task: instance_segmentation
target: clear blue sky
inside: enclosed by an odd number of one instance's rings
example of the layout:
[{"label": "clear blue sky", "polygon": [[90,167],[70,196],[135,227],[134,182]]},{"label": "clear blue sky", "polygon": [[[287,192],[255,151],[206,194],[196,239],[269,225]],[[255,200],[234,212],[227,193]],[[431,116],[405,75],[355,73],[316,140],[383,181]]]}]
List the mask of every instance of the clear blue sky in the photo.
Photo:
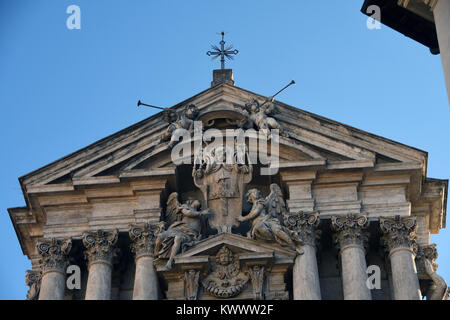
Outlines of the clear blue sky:
[{"label": "clear blue sky", "polygon": [[[27,289],[24,283],[25,270],[31,266],[22,253],[6,208],[25,205],[17,178],[151,115],[153,110],[135,108],[138,99],[154,105],[171,106],[209,87],[213,69],[220,66],[204,54],[211,44],[220,41],[216,33],[222,30],[229,32],[225,38],[241,52],[228,66],[233,67],[236,85],[261,94],[270,95],[294,78],[298,84],[282,94],[279,100],[297,107],[429,152],[428,176],[445,179],[450,177],[449,121],[450,115],[440,57],[431,55],[427,48],[384,26],[379,30],[367,30],[365,16],[359,12],[363,0],[329,1],[270,1],[266,0],[242,1],[166,1],[46,0],[12,1],[0,0],[0,81],[1,131],[0,230],[0,299],[24,299]],[[431,239],[438,244],[440,272],[450,284],[450,227]],[[67,30],[66,25],[66,7],[74,3],[81,8],[81,30]]]}]

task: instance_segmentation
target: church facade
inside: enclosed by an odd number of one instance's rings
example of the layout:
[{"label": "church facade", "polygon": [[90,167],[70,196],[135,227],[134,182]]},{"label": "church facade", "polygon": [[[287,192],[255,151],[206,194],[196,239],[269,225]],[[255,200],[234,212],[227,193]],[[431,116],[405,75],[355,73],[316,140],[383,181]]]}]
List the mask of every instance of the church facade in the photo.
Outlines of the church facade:
[{"label": "church facade", "polygon": [[[175,299],[184,300],[229,299],[294,299],[298,300],[359,299],[447,299],[447,285],[437,272],[437,251],[429,237],[445,227],[448,181],[427,177],[427,153],[422,151],[333,121],[234,86],[231,69],[214,70],[213,81],[210,88],[176,105],[20,178],[26,206],[8,209],[23,252],[31,260],[32,270],[26,271],[26,283],[30,286],[27,299]],[[80,289],[67,288],[68,268],[74,266],[80,269]],[[204,137],[206,132],[220,134],[226,143],[214,144]]]}]

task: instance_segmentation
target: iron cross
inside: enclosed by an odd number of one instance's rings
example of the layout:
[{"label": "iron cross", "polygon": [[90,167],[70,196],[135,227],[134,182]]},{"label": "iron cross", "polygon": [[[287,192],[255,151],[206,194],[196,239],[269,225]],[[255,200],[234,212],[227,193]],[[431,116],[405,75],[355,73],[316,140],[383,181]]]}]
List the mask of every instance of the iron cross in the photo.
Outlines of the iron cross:
[{"label": "iron cross", "polygon": [[213,60],[217,59],[220,55],[221,59],[221,69],[225,69],[225,57],[229,59],[234,59],[232,55],[235,55],[239,53],[239,51],[235,49],[236,50],[232,50],[234,46],[230,45],[226,48],[225,47],[225,43],[224,38],[225,32],[221,31],[222,39],[220,42],[221,47],[220,48],[215,45],[211,46],[214,51],[208,51],[206,54],[209,56],[213,56]]}]

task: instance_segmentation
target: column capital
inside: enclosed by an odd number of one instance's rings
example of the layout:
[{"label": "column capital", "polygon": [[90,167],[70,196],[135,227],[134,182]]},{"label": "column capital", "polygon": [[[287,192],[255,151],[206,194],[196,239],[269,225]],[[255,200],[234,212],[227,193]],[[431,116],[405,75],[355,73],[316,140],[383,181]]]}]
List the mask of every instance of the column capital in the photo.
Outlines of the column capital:
[{"label": "column capital", "polygon": [[28,300],[37,300],[39,296],[40,287],[42,275],[42,272],[37,270],[27,270],[26,272],[25,281],[26,285],[30,287],[27,293],[26,298]]},{"label": "column capital", "polygon": [[288,214],[284,216],[284,225],[290,230],[294,232],[299,242],[303,245],[309,245],[317,247],[319,239],[321,234],[321,230],[317,230],[320,223],[320,217],[318,211],[307,213],[300,211],[294,214]]},{"label": "column capital", "polygon": [[135,255],[136,259],[140,257],[145,255],[153,257],[154,253],[154,245],[157,233],[158,235],[160,228],[159,224],[154,224],[144,223],[146,224],[134,225],[129,225],[129,235],[132,242],[131,245],[131,250]]},{"label": "column capital", "polygon": [[359,246],[363,248],[363,249],[367,247],[368,243],[368,233],[366,230],[369,225],[369,221],[367,215],[363,214],[358,215],[354,214],[349,214],[345,216],[332,216],[331,219],[332,227],[335,231],[335,243],[340,250],[342,250],[348,246]]},{"label": "column capital", "polygon": [[380,225],[381,231],[385,234],[381,237],[386,247],[387,251],[391,252],[396,249],[401,248],[405,248],[409,249],[415,253],[417,252],[417,248],[416,237],[415,233],[417,229],[417,223],[415,217],[403,217],[397,216],[393,218],[384,217],[380,217]]},{"label": "column capital", "polygon": [[53,271],[58,272],[65,274],[65,269],[68,264],[68,255],[71,249],[72,245],[71,239],[60,240],[53,238],[40,241],[37,244],[37,250],[40,257],[40,261],[41,267],[43,274]]},{"label": "column capital", "polygon": [[117,229],[110,231],[99,230],[92,232],[85,232],[82,237],[82,241],[86,249],[85,252],[85,257],[88,261],[89,266],[94,263],[105,263],[110,265],[112,264],[112,260],[117,254],[115,246],[117,242],[119,233]]}]

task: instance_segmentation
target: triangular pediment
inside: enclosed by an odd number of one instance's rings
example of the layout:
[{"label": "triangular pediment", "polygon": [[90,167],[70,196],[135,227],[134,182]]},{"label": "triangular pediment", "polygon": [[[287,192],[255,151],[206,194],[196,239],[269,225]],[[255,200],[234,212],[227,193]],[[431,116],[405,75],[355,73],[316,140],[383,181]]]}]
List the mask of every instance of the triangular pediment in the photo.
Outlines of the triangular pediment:
[{"label": "triangular pediment", "polygon": [[241,236],[242,235],[227,233],[224,233],[215,235],[201,241],[192,248],[177,256],[179,259],[200,256],[214,256],[224,245],[235,253],[243,255],[247,255],[250,257],[255,257],[262,256],[260,257],[287,258],[285,259],[295,258],[296,252],[293,250],[280,246],[273,242],[268,242],[258,241]]},{"label": "triangular pediment", "polygon": [[[425,170],[427,156],[425,152],[389,140],[321,117],[276,101],[275,104],[279,111],[274,117],[289,133],[289,137],[280,137],[280,167],[318,165],[338,169],[352,167],[369,167],[404,164],[409,168]],[[20,178],[25,190],[29,187],[88,180],[97,177],[115,177],[119,180],[123,174],[134,170],[149,171],[174,168],[170,161],[170,149],[166,143],[161,143],[160,139],[168,125],[162,112],[150,117],[134,125]],[[251,99],[258,99],[264,101],[265,97],[234,86],[223,84],[204,91],[172,107],[171,110],[178,110],[191,103],[195,104],[199,109],[199,119],[206,123],[222,118],[239,119],[245,116],[241,108]]]}]

